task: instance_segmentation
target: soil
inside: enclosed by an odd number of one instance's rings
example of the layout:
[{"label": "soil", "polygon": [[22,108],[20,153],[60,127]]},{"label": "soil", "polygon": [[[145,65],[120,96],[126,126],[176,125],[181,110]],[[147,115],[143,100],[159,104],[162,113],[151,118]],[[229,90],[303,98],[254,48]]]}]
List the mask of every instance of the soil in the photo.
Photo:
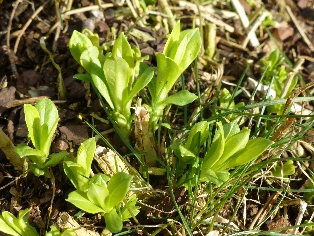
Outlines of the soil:
[{"label": "soil", "polygon": [[[112,129],[112,125],[94,117],[107,118],[101,103],[92,88],[72,77],[78,72],[79,66],[70,54],[68,43],[74,29],[80,31],[86,27],[98,33],[101,43],[109,42],[122,32],[128,35],[130,43],[139,47],[143,55],[149,55],[148,64],[155,64],[155,53],[162,51],[166,41],[168,24],[164,24],[163,20],[168,21],[157,2],[147,7],[147,11],[156,11],[158,14],[143,15],[144,25],[140,24],[141,18],[135,19],[124,1],[104,0],[101,4],[110,4],[98,15],[89,11],[72,14],[63,19],[63,29],[53,28],[56,23],[60,24],[54,1],[35,0],[31,1],[20,1],[12,16],[13,8],[19,1],[1,1],[0,10],[0,126],[15,145],[27,141],[28,133],[23,112],[23,104],[34,104],[43,97],[49,97],[58,106],[60,119],[51,149],[52,154],[64,150],[75,152],[83,141],[94,135],[93,131],[85,124],[84,120],[94,125],[116,149],[122,155],[129,154],[128,150]],[[202,15],[207,25],[209,16],[216,20],[216,37],[212,43],[216,48],[213,59],[209,60],[204,48],[198,62],[198,73],[200,77],[200,87],[201,93],[211,86],[212,91],[207,99],[209,103],[215,96],[216,85],[222,80],[222,86],[232,91],[247,68],[247,72],[241,86],[252,92],[247,80],[247,76],[258,81],[261,75],[261,59],[276,48],[268,33],[261,27],[255,31],[260,45],[253,47],[251,43],[243,45],[247,34],[237,16],[224,16],[220,9],[235,13],[229,2],[213,4],[214,13]],[[74,216],[79,210],[66,201],[67,196],[74,188],[63,172],[62,164],[54,167],[53,171],[56,178],[55,195],[50,213],[52,194],[52,188],[50,180],[43,177],[36,177],[30,172],[24,179],[5,157],[4,153],[0,152],[0,211],[9,211],[15,215],[22,209],[32,207],[29,222],[40,232],[44,232],[50,224],[55,222],[62,211]],[[306,59],[299,72],[305,84],[314,81],[314,55],[313,51],[314,37],[314,1],[309,0],[289,1],[275,4],[271,1],[263,1],[262,5],[272,14],[275,25],[266,27],[277,41],[279,47],[294,64],[298,58]],[[169,195],[166,177],[152,177],[150,183],[154,189],[159,189],[165,195],[144,204],[151,206],[137,217],[141,225],[148,225],[141,230],[133,235],[149,234],[159,227],[155,225],[166,224],[169,217],[180,222],[180,218]],[[242,212],[246,210],[246,223],[239,214],[237,224],[245,231],[272,193],[265,191],[264,195],[252,190],[248,196],[248,202]],[[177,19],[180,19],[184,29],[192,28],[200,17],[195,4],[183,6],[178,2],[170,1],[171,8]],[[270,220],[263,224],[262,228],[269,230],[294,225],[299,211],[297,203],[288,208],[287,218],[278,217]],[[40,37],[46,37],[45,42],[55,61],[60,66],[66,90],[66,97],[61,99],[58,90],[58,71],[53,65],[49,56],[40,46]],[[90,229],[100,232],[104,226],[103,221],[95,216],[86,214],[78,218],[79,223]],[[196,83],[191,69],[184,74],[186,89],[196,93]],[[307,36],[310,43],[306,43],[295,24],[287,12],[286,7],[292,9],[293,14]],[[186,203],[187,192],[176,188],[175,195],[178,204],[182,206]],[[95,5],[94,1],[80,0],[73,3],[72,10]],[[226,213],[223,218],[228,219],[237,203],[234,198],[226,206]],[[247,15],[255,13],[258,6],[252,6],[243,0],[241,2]],[[178,119],[172,122],[172,129],[179,129],[182,125],[182,120]],[[244,93],[236,98],[236,102],[248,102],[248,96]],[[170,227],[161,230],[160,235],[172,235]],[[131,228],[137,223],[132,220],[126,224],[124,230]],[[311,144],[313,140],[310,129],[306,141]],[[298,183],[294,188],[301,189],[304,183]],[[100,140],[97,144],[101,146],[107,146]],[[135,160],[128,160],[136,167]],[[307,210],[305,217],[310,215],[311,211]],[[311,103],[306,107],[311,110]],[[61,0],[59,8],[63,9]],[[202,230],[198,228],[198,236]],[[141,32],[145,38],[139,36]]]}]

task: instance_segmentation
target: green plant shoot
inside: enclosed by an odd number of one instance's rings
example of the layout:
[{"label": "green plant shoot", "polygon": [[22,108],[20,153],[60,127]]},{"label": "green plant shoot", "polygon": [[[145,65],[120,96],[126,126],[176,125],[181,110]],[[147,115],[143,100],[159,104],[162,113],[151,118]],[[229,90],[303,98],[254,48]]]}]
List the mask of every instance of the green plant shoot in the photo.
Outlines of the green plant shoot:
[{"label": "green plant shoot", "polygon": [[66,174],[76,189],[79,190],[85,191],[88,189],[89,179],[92,161],[94,156],[94,154],[96,147],[96,143],[95,138],[91,138],[89,139],[84,141],[79,148],[77,154],[76,160],[75,162],[68,158],[63,162],[63,167]]},{"label": "green plant shoot", "polygon": [[57,165],[68,153],[65,151],[49,155],[53,136],[57,127],[59,117],[57,109],[53,102],[47,98],[44,98],[37,103],[33,106],[29,104],[25,104],[24,107],[25,118],[30,138],[34,147],[32,148],[23,143],[16,146],[15,150],[21,157],[25,157],[29,158],[32,162],[30,169],[36,176],[45,175],[46,177],[50,177],[50,174],[48,168],[49,167]]},{"label": "green plant shoot", "polygon": [[89,184],[87,191],[77,190],[70,193],[67,200],[73,204],[77,207],[85,211],[93,214],[97,213],[101,213],[104,217],[106,226],[111,233],[116,233],[122,231],[123,221],[128,219],[133,215],[139,214],[139,208],[135,206],[136,201],[136,197],[134,194],[122,207],[121,203],[125,198],[129,188],[131,181],[131,176],[123,172],[118,172],[107,182],[109,178],[104,175],[100,175],[98,174],[91,178]]},{"label": "green plant shoot", "polygon": [[87,81],[92,82],[111,108],[111,114],[121,131],[124,137],[128,139],[130,134],[132,121],[131,110],[131,103],[134,96],[149,83],[153,76],[155,68],[149,67],[140,75],[138,77],[139,65],[139,61],[143,60],[140,55],[140,51],[136,47],[133,51],[123,33],[116,39],[111,52],[104,55],[102,47],[99,46],[99,37],[86,29],[87,36],[74,30],[69,43],[70,51],[75,60],[86,70],[87,74],[79,74],[75,75],[75,78]]},{"label": "green plant shoot", "polygon": [[191,93],[186,90],[183,90],[175,94],[168,97],[168,94],[179,77],[194,60],[197,56],[201,47],[201,37],[198,29],[193,29],[185,30],[181,32],[180,27],[180,23],[178,22],[167,41],[163,53],[159,53],[156,55],[157,63],[157,77],[152,80],[148,85],[152,100],[151,105],[152,112],[151,119],[153,130],[156,130],[158,121],[161,116],[166,105],[173,104],[183,106],[192,102],[196,99],[196,95]]},{"label": "green plant shoot", "polygon": [[[185,145],[179,141],[175,141],[171,146],[177,158],[176,163],[176,172],[179,179],[177,185],[185,185],[189,181],[193,180],[197,174],[196,171],[200,161],[201,165],[200,182],[211,182],[217,185],[221,184],[229,179],[229,174],[228,169],[248,163],[263,153],[273,142],[270,140],[263,138],[257,138],[249,140],[250,129],[246,128],[241,131],[236,121],[235,121],[222,125],[221,121],[216,123],[217,129],[210,146],[205,153],[204,158],[200,158],[199,154],[201,149],[209,136],[208,121],[203,121],[196,123],[191,129]],[[188,166],[188,171],[185,170]]]},{"label": "green plant shoot", "polygon": [[38,234],[35,228],[28,224],[28,215],[27,217],[28,212],[30,212],[32,208],[29,208],[24,210],[20,210],[18,214],[18,218],[17,218],[11,213],[7,211],[2,212],[2,214],[0,217],[0,231],[6,234],[14,236],[38,236]]}]

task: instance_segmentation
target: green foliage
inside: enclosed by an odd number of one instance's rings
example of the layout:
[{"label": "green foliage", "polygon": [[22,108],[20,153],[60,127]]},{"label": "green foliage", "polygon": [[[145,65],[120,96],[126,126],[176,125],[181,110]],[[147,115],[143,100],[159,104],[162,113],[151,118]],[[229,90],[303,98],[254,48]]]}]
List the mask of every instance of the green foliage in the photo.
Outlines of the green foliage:
[{"label": "green foliage", "polygon": [[156,130],[158,121],[161,116],[166,105],[170,104],[174,104],[182,106],[190,103],[196,99],[196,95],[184,90],[168,97],[168,94],[179,77],[193,61],[199,53],[201,46],[201,37],[198,29],[193,29],[185,30],[181,32],[180,27],[180,23],[177,24],[170,35],[165,46],[163,53],[159,53],[156,55],[157,63],[157,77],[152,80],[148,85],[149,90],[152,100],[151,105],[152,113],[151,117],[153,130]]},{"label": "green foliage", "polygon": [[134,96],[149,83],[153,76],[155,68],[149,67],[140,75],[138,75],[140,62],[144,60],[141,56],[139,49],[135,47],[132,49],[122,32],[113,45],[112,51],[104,55],[103,52],[103,48],[99,46],[99,40],[98,35],[94,34],[87,30],[86,29],[87,36],[74,30],[69,43],[70,50],[72,55],[77,62],[81,64],[88,74],[79,74],[74,76],[78,79],[91,82],[95,85],[99,92],[104,98],[112,110],[111,114],[125,137],[128,138],[131,129],[132,119],[130,107],[131,107],[131,102]]},{"label": "green foliage", "polygon": [[92,178],[90,180],[87,191],[77,190],[70,193],[67,200],[73,204],[77,207],[85,211],[93,214],[100,213],[104,216],[107,228],[113,233],[116,233],[122,230],[123,223],[122,222],[128,219],[133,215],[138,214],[139,208],[135,206],[137,200],[135,195],[127,201],[123,207],[121,203],[125,198],[131,182],[131,176],[123,172],[118,172],[107,182],[108,178],[104,175],[96,175]]},{"label": "green foliage", "polygon": [[[232,98],[232,96],[228,90],[224,88],[221,93],[219,97],[220,107],[227,109],[236,109],[245,105],[244,102],[240,102],[236,104]],[[230,114],[225,117],[225,118],[229,120],[232,120],[239,116],[236,114]]]},{"label": "green foliage", "polygon": [[25,104],[24,107],[25,118],[30,138],[34,147],[32,148],[23,143],[16,146],[15,150],[21,157],[25,157],[29,158],[32,162],[30,169],[36,176],[45,175],[46,177],[50,177],[50,174],[47,168],[58,164],[68,153],[65,151],[49,155],[53,136],[57,127],[59,117],[57,109],[52,101],[46,98],[44,98],[37,103],[33,106],[29,104]]},{"label": "green foliage", "polygon": [[296,166],[294,165],[292,160],[287,160],[283,165],[279,165],[278,162],[276,162],[272,170],[271,169],[272,173],[275,177],[282,178],[286,181],[289,175],[293,175],[295,172]]},{"label": "green foliage", "polygon": [[37,236],[38,234],[35,228],[29,225],[27,213],[31,211],[31,208],[29,208],[24,210],[20,210],[18,214],[18,218],[17,218],[11,213],[7,211],[2,212],[2,214],[0,217],[0,231],[7,234],[14,236]]},{"label": "green foliage", "polygon": [[66,174],[76,189],[79,190],[86,191],[88,188],[90,172],[91,165],[96,147],[96,143],[95,138],[91,138],[89,139],[84,141],[79,148],[77,153],[77,157],[75,162],[68,158],[63,162],[63,167]]},{"label": "green foliage", "polygon": [[[304,200],[308,201],[308,202],[312,203],[314,199],[314,192],[305,192],[303,196]],[[305,189],[307,189],[314,190],[314,179],[312,176],[312,179],[309,179],[308,183],[304,185]]]},{"label": "green foliage", "polygon": [[123,172],[117,172],[111,179],[104,174],[97,174],[90,178],[90,173],[91,165],[96,147],[95,138],[90,138],[82,143],[78,151],[77,157],[75,162],[68,158],[68,159],[64,161],[64,171],[74,186],[77,190],[70,193],[67,200],[77,207],[85,211],[93,214],[100,213],[104,216],[107,227],[111,232],[115,233],[121,231],[122,227],[122,222],[139,213],[139,208],[135,205],[137,200],[135,195],[129,198],[127,202],[122,207],[121,202],[125,200],[131,181],[131,176]]},{"label": "green foliage", "polygon": [[[285,82],[288,76],[288,72],[286,71],[286,67],[284,66],[282,62],[283,60],[283,56],[281,55],[279,50],[274,50],[269,56],[267,60],[263,59],[262,62],[264,66],[262,67],[262,71],[265,72],[265,81],[262,82],[265,82],[268,86],[273,78],[274,83],[270,86],[276,91],[276,98],[272,98],[275,99],[279,99],[283,91]],[[284,105],[275,105],[267,108],[269,113],[276,113],[281,114],[283,110]],[[297,83],[297,77],[294,77],[288,89],[287,94],[284,98],[288,98],[287,97],[295,87]]]},{"label": "green foliage", "polygon": [[182,176],[179,181],[179,185],[185,184],[189,180],[193,179],[196,171],[198,161],[202,160],[201,167],[200,181],[204,183],[208,181],[219,185],[228,180],[229,178],[229,172],[226,170],[237,166],[245,164],[253,160],[263,153],[273,142],[270,140],[263,138],[256,138],[249,140],[250,130],[247,128],[241,130],[235,121],[222,125],[221,121],[216,123],[217,129],[211,144],[207,149],[203,159],[199,158],[198,154],[201,147],[209,136],[208,126],[208,122],[203,121],[194,125],[191,130],[185,144],[183,144],[178,141],[171,145],[171,147],[178,159],[177,162],[177,173],[179,177],[189,164],[192,168]]}]

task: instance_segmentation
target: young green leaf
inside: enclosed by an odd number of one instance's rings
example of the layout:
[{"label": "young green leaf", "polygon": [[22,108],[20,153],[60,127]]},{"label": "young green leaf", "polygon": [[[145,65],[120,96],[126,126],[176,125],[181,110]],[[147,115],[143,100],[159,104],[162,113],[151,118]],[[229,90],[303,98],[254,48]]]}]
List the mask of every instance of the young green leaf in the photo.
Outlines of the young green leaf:
[{"label": "young green leaf", "polygon": [[37,150],[41,150],[40,147],[41,139],[40,134],[41,136],[41,129],[40,118],[38,110],[33,106],[29,104],[25,104],[24,107],[25,119],[27,126],[30,138],[34,146]]},{"label": "young green leaf", "polygon": [[102,67],[100,64],[99,60],[94,58],[91,58],[91,62],[93,62],[93,66],[91,69],[91,74],[92,80],[95,86],[99,92],[104,98],[108,104],[113,110],[114,107],[113,102],[110,95],[109,91],[109,87],[105,78],[104,72]]},{"label": "young green leaf", "polygon": [[46,168],[48,167],[57,165],[64,157],[68,155],[69,154],[65,151],[60,151],[62,152],[52,154],[49,156],[49,160],[42,166],[42,168]]},{"label": "young green leaf", "polygon": [[[157,65],[156,93],[155,93],[153,98],[159,100],[163,100],[171,89],[176,81],[180,75],[179,68],[177,64],[170,58],[167,57],[163,54],[160,53],[156,55]],[[171,70],[167,69],[171,67]]]},{"label": "young green leaf", "polygon": [[126,204],[125,205],[121,210],[121,217],[122,221],[126,221],[130,218],[137,215],[140,211],[140,207],[138,206],[136,206],[137,199],[136,195],[132,195],[128,200]]},{"label": "young green leaf", "polygon": [[98,48],[94,46],[88,48],[84,51],[82,53],[80,57],[80,63],[86,71],[90,74],[91,74],[91,69],[92,71],[93,64],[96,60],[100,62],[98,58],[99,54]]},{"label": "young green leaf", "polygon": [[71,203],[77,207],[87,212],[94,214],[102,212],[106,212],[103,209],[97,206],[88,199],[87,193],[83,192],[79,190],[78,190],[71,192],[68,196],[68,197],[67,201]]},{"label": "young green leaf", "polygon": [[219,170],[221,169],[220,166],[233,155],[239,151],[243,149],[244,149],[248,142],[249,138],[250,130],[247,128],[245,128],[238,133],[232,136],[228,139],[226,140],[225,147],[224,151],[222,155],[212,168],[214,169],[212,170]]},{"label": "young green leaf", "polygon": [[39,165],[43,165],[46,159],[46,157],[45,153],[38,149],[34,149],[28,146],[24,143],[20,143],[22,144],[17,145],[14,149],[16,153],[18,153],[20,157],[27,157],[35,163],[36,163]]},{"label": "young green leaf", "polygon": [[105,207],[106,211],[111,211],[111,209],[122,201],[125,197],[131,182],[131,176],[123,172],[118,172],[112,177],[108,183],[109,196],[105,199]]},{"label": "young green leaf", "polygon": [[180,73],[182,73],[194,60],[197,56],[201,48],[201,40],[200,33],[198,28],[194,29],[192,29],[186,30],[181,32],[180,36],[179,41],[175,55],[173,59],[179,67],[181,71]]},{"label": "young green leaf", "polygon": [[[176,50],[177,46],[176,45],[179,39],[180,35],[181,28],[180,23],[181,22],[178,22],[172,31],[168,39],[164,48],[164,49],[163,53],[168,56],[170,57],[171,55],[171,49],[175,48]],[[175,53],[176,52],[172,53],[175,54]]]},{"label": "young green leaf", "polygon": [[12,214],[10,212],[4,211],[0,217],[0,231],[10,235],[25,236],[37,236],[38,234],[35,228],[29,225],[28,221],[28,217],[26,216],[29,211],[31,211],[31,208],[29,208],[24,210],[20,210],[20,211],[17,218]]},{"label": "young green leaf", "polygon": [[198,155],[197,153],[199,150],[199,145],[203,145],[203,144],[208,137],[209,135],[209,131],[208,122],[204,121],[202,121],[197,123],[191,128],[187,140],[184,146],[196,155]]},{"label": "young green leaf", "polygon": [[107,229],[111,232],[113,233],[117,233],[121,231],[123,226],[123,223],[121,218],[117,213],[115,208],[113,208],[109,213],[105,213],[104,216],[106,224]]},{"label": "young green leaf", "polygon": [[262,154],[269,146],[273,144],[273,141],[263,138],[254,138],[256,139],[249,140],[246,145],[245,148],[240,151],[229,158],[219,169],[233,168],[234,167],[245,164],[253,160]]},{"label": "young green leaf", "polygon": [[129,43],[123,33],[121,33],[115,42],[112,49],[112,53],[113,57],[118,57],[122,58],[127,62],[130,69],[133,70],[134,66],[134,62],[133,53]]},{"label": "young green leaf", "polygon": [[109,192],[107,188],[101,185],[96,184],[92,183],[89,187],[87,192],[87,196],[89,200],[97,206],[98,206],[103,209],[105,209],[104,199],[109,195]]},{"label": "young green leaf", "polygon": [[128,102],[141,90],[150,82],[153,77],[155,69],[155,67],[148,67],[141,75],[140,77],[135,83],[132,89],[127,98],[124,102],[125,103],[124,106]]},{"label": "young green leaf", "polygon": [[237,125],[237,121],[233,121],[231,122],[223,125],[224,132],[225,138],[226,139],[227,139],[232,136],[235,135],[235,134],[240,132],[240,129],[238,123]]},{"label": "young green leaf", "polygon": [[93,45],[91,41],[88,37],[81,33],[75,30],[74,30],[70,39],[69,44],[70,51],[75,60],[79,63],[80,63],[80,57],[83,52],[84,51],[90,47],[94,46]]},{"label": "young green leaf", "polygon": [[104,73],[106,78],[111,99],[113,103],[114,109],[115,111],[119,111],[120,112],[124,110],[124,107],[122,107],[123,101],[128,97],[129,87],[129,79],[130,81],[129,72],[129,67],[127,62],[122,58],[118,57],[113,57],[115,58],[108,58],[105,62],[103,66]]},{"label": "young green leaf", "polygon": [[87,177],[90,175],[90,171],[91,165],[94,155],[96,148],[96,142],[94,137],[84,141],[80,146],[77,153],[77,161],[76,161],[79,165],[83,167],[84,171],[82,174]]},{"label": "young green leaf", "polygon": [[194,101],[197,97],[196,95],[186,90],[182,90],[166,98],[163,103],[165,105],[170,104],[174,104],[180,106],[184,106]]},{"label": "young green leaf", "polygon": [[[40,140],[41,138],[40,145],[40,150],[44,152],[48,157],[50,149],[50,148],[52,141],[53,136],[57,127],[58,122],[59,118],[58,111],[56,107],[53,102],[49,99],[45,98],[36,103],[35,107],[38,111],[40,118],[41,131]],[[26,118],[27,114],[25,114]]]},{"label": "young green leaf", "polygon": [[210,169],[211,167],[215,165],[215,163],[219,160],[223,153],[225,148],[225,144],[224,131],[223,127],[221,123],[222,122],[218,122],[216,123],[218,127],[212,142],[212,144],[208,149],[203,161],[201,174],[202,176],[202,172],[206,170],[206,169]]},{"label": "young green leaf", "polygon": [[88,179],[89,174],[89,172],[87,176],[84,175],[85,171],[85,169],[80,165],[76,163],[71,160],[67,160],[69,161],[64,161],[63,164],[64,171],[70,180],[74,187],[78,190],[84,191],[84,192],[88,189],[89,177]]},{"label": "young green leaf", "polygon": [[226,170],[213,171],[212,169],[204,169],[203,173],[202,171],[201,180],[202,182],[206,182],[208,181],[217,185],[218,186],[219,186],[228,180],[230,175],[228,171]]}]

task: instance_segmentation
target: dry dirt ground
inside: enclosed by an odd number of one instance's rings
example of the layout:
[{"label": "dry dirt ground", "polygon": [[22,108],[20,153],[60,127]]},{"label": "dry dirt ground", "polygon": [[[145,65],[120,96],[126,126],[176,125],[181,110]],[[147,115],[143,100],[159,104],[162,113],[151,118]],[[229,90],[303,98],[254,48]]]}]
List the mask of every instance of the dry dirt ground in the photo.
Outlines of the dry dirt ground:
[{"label": "dry dirt ground", "polygon": [[[112,126],[95,119],[95,115],[106,118],[99,101],[93,90],[73,78],[79,66],[72,57],[68,48],[69,39],[74,30],[82,31],[85,26],[99,34],[101,43],[110,41],[121,32],[125,32],[131,44],[139,46],[143,55],[150,55],[149,63],[156,64],[154,54],[162,51],[166,41],[167,31],[170,24],[158,2],[148,6],[145,11],[131,4],[135,13],[131,11],[127,2],[106,0],[101,2],[106,5],[102,10],[103,15],[96,16],[89,10],[65,15],[61,0],[59,7],[52,0],[11,1],[3,0],[0,7],[0,126],[15,145],[26,141],[28,135],[23,113],[23,104],[36,102],[43,96],[51,98],[58,107],[60,119],[52,146],[52,152],[75,150],[85,140],[93,135],[91,129],[79,119],[79,115],[94,125],[99,132],[104,132],[105,136],[122,155],[127,154],[127,149],[111,130]],[[212,60],[200,55],[198,71],[201,81],[200,87],[202,92],[209,86],[215,87],[221,79],[223,86],[232,90],[244,71],[248,69],[242,84],[250,89],[246,81],[247,77],[258,79],[261,75],[261,58],[274,50],[275,44],[264,29],[259,26],[255,32],[259,46],[253,46],[247,38],[247,34],[239,18],[231,4],[218,1],[210,4],[206,8],[202,6],[198,7],[195,2],[169,1],[170,7],[176,19],[180,19],[184,29],[191,28],[202,20],[202,32],[205,40],[206,25],[211,21],[215,26],[215,38],[208,42],[215,47],[215,54]],[[16,172],[2,152],[0,163],[0,209],[9,211],[15,214],[21,209],[32,207],[29,222],[43,232],[47,227],[47,222],[53,223],[61,212],[68,212],[71,216],[79,211],[65,200],[69,192],[75,190],[63,172],[62,165],[53,168],[56,178],[56,195],[52,205],[52,211],[48,220],[48,210],[51,204],[52,189],[49,179],[34,177],[30,172],[26,178],[17,178],[21,175]],[[299,72],[306,84],[314,80],[314,12],[312,0],[284,1],[256,1],[252,7],[244,0],[241,3],[247,15],[253,15],[261,5],[272,14],[275,25],[266,27],[277,41],[279,47],[294,64],[300,58],[305,60]],[[58,99],[57,77],[58,73],[47,53],[42,50],[39,41],[42,36],[46,37],[46,46],[53,54],[55,62],[60,66],[66,89],[66,99]],[[100,231],[104,221],[86,214],[78,219],[79,223]],[[164,222],[168,215],[163,215],[161,221],[150,219],[157,212],[141,213],[139,219],[141,224],[155,226]],[[280,218],[268,222],[262,228],[269,229],[295,224]],[[261,207],[259,204],[252,202],[246,206],[248,210],[247,221],[252,221]],[[72,10],[92,6],[97,10],[96,1],[80,0],[73,3]],[[167,198],[151,204],[156,208],[168,212],[173,208]],[[196,92],[194,76],[189,69],[185,75],[186,86],[191,91]],[[166,179],[151,178],[151,185],[157,189],[165,189]],[[298,212],[298,206],[290,207],[290,221],[296,220]],[[266,191],[258,193],[263,204],[272,194]],[[179,203],[187,195],[179,189],[175,192]],[[238,101],[248,101],[244,95],[237,97]],[[63,28],[60,27],[60,18],[58,14],[63,14]],[[301,36],[300,30],[307,36],[307,40]],[[178,215],[171,215],[173,219],[179,220]],[[180,126],[180,119],[172,127]],[[161,236],[171,232],[164,230]],[[202,55],[207,55],[203,47]],[[153,232],[148,227],[146,233]],[[141,32],[145,37],[139,36]],[[301,28],[296,28],[298,23]],[[99,145],[104,145],[100,140]]]}]

